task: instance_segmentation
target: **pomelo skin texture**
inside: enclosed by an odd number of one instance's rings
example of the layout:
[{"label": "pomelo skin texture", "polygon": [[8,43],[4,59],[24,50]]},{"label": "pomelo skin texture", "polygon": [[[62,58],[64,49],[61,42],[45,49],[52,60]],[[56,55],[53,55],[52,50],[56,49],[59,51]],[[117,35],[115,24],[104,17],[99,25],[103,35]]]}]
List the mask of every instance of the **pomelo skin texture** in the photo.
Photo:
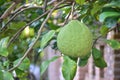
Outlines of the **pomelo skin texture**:
[{"label": "pomelo skin texture", "polygon": [[89,53],[91,50],[93,42],[92,34],[89,29],[86,25],[82,23],[77,20],[71,20],[70,22],[61,29],[57,37],[57,44],[58,48],[62,54],[64,54],[71,57],[77,57],[75,58],[79,57],[81,58],[86,56],[90,54]]}]

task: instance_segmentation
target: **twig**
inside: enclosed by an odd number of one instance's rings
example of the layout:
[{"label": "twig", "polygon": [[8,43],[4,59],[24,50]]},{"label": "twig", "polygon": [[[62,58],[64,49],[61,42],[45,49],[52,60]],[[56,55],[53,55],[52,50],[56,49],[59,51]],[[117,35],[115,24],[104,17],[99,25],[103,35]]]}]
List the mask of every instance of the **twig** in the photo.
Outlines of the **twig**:
[{"label": "twig", "polygon": [[71,10],[68,14],[66,19],[65,20],[63,25],[65,25],[68,21],[69,18],[71,14]]},{"label": "twig", "polygon": [[[99,40],[102,36],[101,35],[97,37],[93,43],[93,47],[92,45],[93,48],[96,43],[98,39]],[[119,24],[118,22],[117,25],[109,29],[108,32],[112,31],[113,30],[117,27],[119,27],[118,23]]]},{"label": "twig", "polygon": [[49,1],[47,5],[50,5],[57,1],[58,0],[51,0],[50,3]]},{"label": "twig", "polygon": [[115,26],[111,28],[107,31],[109,32],[115,29],[117,26]]},{"label": "twig", "polygon": [[19,64],[17,64],[12,68],[8,70],[10,72],[17,68],[22,62],[26,57],[34,46],[39,39],[40,36],[43,28],[45,24],[51,15],[54,10],[61,4],[65,1],[64,0],[60,2],[54,7],[50,10],[50,13],[49,13],[44,21],[38,31],[38,33],[37,37],[30,47],[29,47],[23,56],[18,63]]},{"label": "twig", "polygon": [[30,7],[27,5],[23,5],[21,6],[15,10],[15,11],[10,14],[13,15],[25,8]]},{"label": "twig", "polygon": [[71,10],[71,16],[72,18],[70,19],[73,19],[74,11],[75,2],[73,2]]},{"label": "twig", "polygon": [[92,47],[93,48],[96,43],[102,36],[101,35],[97,37],[94,41]]},{"label": "twig", "polygon": [[73,18],[74,13],[73,15],[74,11],[75,2],[73,2],[71,9],[72,10],[68,13],[67,17],[64,22],[64,26],[66,24],[70,16],[72,16],[72,20]]},{"label": "twig", "polygon": [[43,8],[43,12],[45,12],[47,7],[47,4],[48,0],[45,0],[44,3]]},{"label": "twig", "polygon": [[43,7],[35,6],[34,7],[30,7],[23,9],[15,14],[15,15],[11,17],[7,23],[1,28],[0,32],[4,31],[7,27],[7,26],[17,15],[26,10],[34,8],[41,8]]},{"label": "twig", "polygon": [[[36,6],[29,7],[25,6],[21,6],[19,9],[15,10],[13,14],[14,14],[9,20],[10,21],[6,21],[8,22],[0,29],[0,33],[6,29],[8,24],[18,15],[22,12],[29,9],[36,8],[41,8],[42,9],[44,7]],[[57,0],[54,0],[49,3],[45,5],[47,6],[52,4],[52,3],[56,1]],[[1,19],[0,22],[2,21]],[[24,8],[24,9],[23,10],[23,8]],[[19,12],[18,13],[18,11],[19,11]],[[15,13],[16,13],[17,14],[15,14]],[[50,3],[51,3],[51,4],[50,4]]]},{"label": "twig", "polygon": [[19,3],[23,0],[13,0],[17,5]]},{"label": "twig", "polygon": [[23,27],[19,29],[17,33],[12,37],[8,43],[7,47],[11,46],[10,45],[21,33],[27,26],[31,25],[31,24],[39,19],[49,13],[49,11],[46,11],[46,12],[35,19],[27,24]]},{"label": "twig", "polygon": [[0,20],[2,20],[8,17],[12,10],[16,7],[18,3],[14,2],[13,2],[10,7],[6,10],[0,18]]},{"label": "twig", "polygon": [[[7,47],[9,47],[12,42],[17,38],[26,27],[30,25],[34,22],[36,21],[50,12],[50,10],[47,11],[43,14],[41,15],[37,18],[27,24],[23,27],[19,29],[17,33],[12,37],[8,43]],[[68,6],[70,5],[64,5],[55,9],[59,9],[64,7]]]}]

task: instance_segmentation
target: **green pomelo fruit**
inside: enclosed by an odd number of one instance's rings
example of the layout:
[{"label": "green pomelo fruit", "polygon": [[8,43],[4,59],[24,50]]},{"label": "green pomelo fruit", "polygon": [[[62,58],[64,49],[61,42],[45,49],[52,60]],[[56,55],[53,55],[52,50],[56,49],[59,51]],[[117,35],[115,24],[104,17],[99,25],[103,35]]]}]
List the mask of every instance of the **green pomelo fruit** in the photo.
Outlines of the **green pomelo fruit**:
[{"label": "green pomelo fruit", "polygon": [[90,54],[89,53],[91,50],[93,42],[92,40],[93,38],[92,39],[92,34],[89,29],[86,25],[82,23],[77,20],[71,20],[70,22],[61,29],[57,37],[57,44],[58,48],[61,52],[62,53],[71,57],[81,57],[81,58],[86,56]]}]

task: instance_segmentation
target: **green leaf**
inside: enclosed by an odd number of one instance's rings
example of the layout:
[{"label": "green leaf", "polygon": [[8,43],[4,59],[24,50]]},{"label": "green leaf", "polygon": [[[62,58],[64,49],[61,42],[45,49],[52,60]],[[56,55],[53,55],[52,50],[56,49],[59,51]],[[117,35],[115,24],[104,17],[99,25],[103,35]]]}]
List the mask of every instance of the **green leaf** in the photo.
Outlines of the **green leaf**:
[{"label": "green leaf", "polygon": [[37,4],[38,5],[40,5],[42,2],[42,0],[34,0],[33,2]]},{"label": "green leaf", "polygon": [[26,80],[25,77],[28,76],[28,72],[26,71],[21,70],[19,69],[15,69],[15,71],[17,75],[17,77],[21,80]]},{"label": "green leaf", "polygon": [[105,25],[109,28],[115,27],[117,23],[119,17],[108,17],[110,18],[106,18],[104,22]]},{"label": "green leaf", "polygon": [[29,2],[30,1],[26,0],[25,3],[28,4]]},{"label": "green leaf", "polygon": [[24,22],[15,22],[11,23],[11,24],[9,28],[10,29],[14,29],[14,30],[18,29],[22,27],[27,23]]},{"label": "green leaf", "polygon": [[40,70],[41,74],[41,75],[45,72],[51,62],[52,62],[59,58],[59,56],[56,56],[54,57],[49,60],[47,60],[43,62],[42,63],[40,67],[40,68],[41,72]]},{"label": "green leaf", "polygon": [[104,22],[105,19],[109,17],[113,17],[114,16],[115,17],[120,16],[120,13],[118,12],[104,12],[100,14],[99,19],[100,22]]},{"label": "green leaf", "polygon": [[111,40],[113,39],[109,40],[105,40],[106,43],[110,45],[113,49],[120,49],[120,45],[119,41],[115,40]]},{"label": "green leaf", "polygon": [[81,5],[83,5],[85,1],[86,0],[75,0],[76,2],[77,3]]},{"label": "green leaf", "polygon": [[92,7],[91,13],[92,15],[96,14],[100,9],[101,11],[102,6],[103,8],[104,3],[100,4],[101,3],[97,2],[93,4],[93,9]]},{"label": "green leaf", "polygon": [[82,67],[86,65],[91,54],[90,52],[89,55],[85,56],[87,57],[80,58],[78,62],[78,66]]},{"label": "green leaf", "polygon": [[[30,64],[30,60],[27,58],[25,58],[18,68],[18,69],[23,70],[27,70],[28,69]],[[18,64],[18,62],[19,62],[21,58],[18,59],[14,61],[14,65]]]},{"label": "green leaf", "polygon": [[7,42],[8,44],[9,37],[4,37],[6,38],[2,38],[0,41],[0,47],[4,47],[3,48],[7,47]]},{"label": "green leaf", "polygon": [[6,72],[3,73],[4,77],[4,79],[2,80],[14,80],[12,74],[11,73],[6,71]]},{"label": "green leaf", "polygon": [[94,62],[95,66],[100,67],[98,68],[103,68],[107,67],[107,64],[103,58],[98,58],[100,59],[95,59]]},{"label": "green leaf", "polygon": [[4,63],[0,62],[0,70],[3,70],[4,68],[3,64]]},{"label": "green leaf", "polygon": [[55,30],[56,30],[61,27],[57,25],[55,25],[53,21],[49,21],[49,24],[48,24],[50,28],[50,29]]},{"label": "green leaf", "polygon": [[119,7],[120,9],[120,1],[119,0],[117,1],[112,1],[109,3],[104,5],[104,7]]},{"label": "green leaf", "polygon": [[109,29],[108,27],[104,26],[103,25],[100,29],[100,34],[101,32],[102,36],[104,36],[108,33]]},{"label": "green leaf", "polygon": [[47,44],[49,41],[50,40],[51,40],[55,33],[55,30],[52,30],[50,31],[42,37],[41,44],[41,48],[44,48]]},{"label": "green leaf", "polygon": [[95,48],[93,48],[92,51],[92,55],[95,60],[98,59],[99,59],[103,56],[102,55],[101,51]]},{"label": "green leaf", "polygon": [[77,66],[76,62],[71,59],[67,56],[62,57],[64,58],[64,61],[62,65],[62,73],[65,80],[73,80],[74,77],[76,72]]},{"label": "green leaf", "polygon": [[86,65],[88,61],[88,59],[80,59],[78,65],[82,67]]},{"label": "green leaf", "polygon": [[8,61],[4,61],[3,66],[4,66],[8,67],[10,62],[7,60]]},{"label": "green leaf", "polygon": [[0,69],[0,79],[3,80],[4,76],[3,78],[3,73]]},{"label": "green leaf", "polygon": [[9,53],[8,52],[7,48],[1,48],[0,46],[0,55],[6,57],[7,57]]},{"label": "green leaf", "polygon": [[9,53],[8,54],[7,45],[9,37],[5,37],[7,38],[2,38],[0,41],[0,55],[6,57],[7,57]]}]

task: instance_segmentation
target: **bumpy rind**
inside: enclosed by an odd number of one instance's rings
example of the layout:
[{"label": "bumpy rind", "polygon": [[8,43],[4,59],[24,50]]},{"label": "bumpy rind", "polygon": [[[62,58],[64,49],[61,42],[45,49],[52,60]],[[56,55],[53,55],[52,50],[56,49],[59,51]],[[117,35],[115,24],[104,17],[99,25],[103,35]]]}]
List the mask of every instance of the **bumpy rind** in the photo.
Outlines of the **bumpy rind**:
[{"label": "bumpy rind", "polygon": [[57,44],[58,48],[61,52],[62,53],[69,56],[74,57],[84,57],[88,55],[92,47],[93,42],[92,39],[92,34],[86,25],[82,23],[77,20],[71,20],[70,22],[61,29],[57,37]]}]

